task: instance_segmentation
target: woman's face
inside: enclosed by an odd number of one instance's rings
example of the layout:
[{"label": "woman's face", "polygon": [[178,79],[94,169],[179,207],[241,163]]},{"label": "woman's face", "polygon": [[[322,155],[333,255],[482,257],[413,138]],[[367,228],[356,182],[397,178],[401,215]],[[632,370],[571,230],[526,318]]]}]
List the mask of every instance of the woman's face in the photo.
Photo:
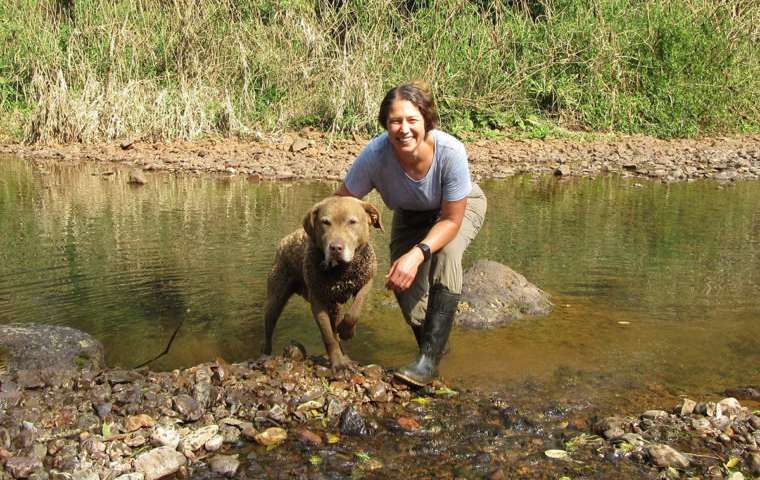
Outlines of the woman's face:
[{"label": "woman's face", "polygon": [[424,118],[416,106],[408,100],[396,99],[391,103],[387,119],[387,128],[389,140],[397,153],[414,153],[423,142],[426,135]]}]

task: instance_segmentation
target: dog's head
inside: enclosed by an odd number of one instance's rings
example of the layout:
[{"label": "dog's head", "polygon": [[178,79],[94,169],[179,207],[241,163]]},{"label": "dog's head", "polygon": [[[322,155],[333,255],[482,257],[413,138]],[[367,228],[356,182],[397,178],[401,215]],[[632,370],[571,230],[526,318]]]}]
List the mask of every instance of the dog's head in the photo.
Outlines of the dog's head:
[{"label": "dog's head", "polygon": [[324,253],[323,264],[329,267],[342,263],[347,263],[351,262],[357,250],[360,246],[369,242],[369,225],[383,230],[379,210],[373,205],[352,197],[340,196],[331,196],[316,204],[304,218],[303,227],[310,239]]}]

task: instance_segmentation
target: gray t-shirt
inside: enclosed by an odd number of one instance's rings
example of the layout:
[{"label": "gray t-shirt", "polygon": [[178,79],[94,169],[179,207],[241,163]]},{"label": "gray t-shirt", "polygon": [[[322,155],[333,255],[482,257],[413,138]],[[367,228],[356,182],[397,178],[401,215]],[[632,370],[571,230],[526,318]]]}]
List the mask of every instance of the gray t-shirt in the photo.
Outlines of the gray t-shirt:
[{"label": "gray t-shirt", "polygon": [[353,163],[344,180],[345,185],[352,195],[363,199],[373,188],[377,189],[386,205],[392,210],[400,209],[418,211],[432,210],[440,208],[442,200],[455,201],[465,198],[472,189],[467,156],[464,146],[459,140],[444,132],[432,129],[428,134],[432,135],[435,143],[435,151],[432,164],[426,176],[419,180],[414,180],[405,173],[396,158],[387,133],[383,133],[370,141]]}]

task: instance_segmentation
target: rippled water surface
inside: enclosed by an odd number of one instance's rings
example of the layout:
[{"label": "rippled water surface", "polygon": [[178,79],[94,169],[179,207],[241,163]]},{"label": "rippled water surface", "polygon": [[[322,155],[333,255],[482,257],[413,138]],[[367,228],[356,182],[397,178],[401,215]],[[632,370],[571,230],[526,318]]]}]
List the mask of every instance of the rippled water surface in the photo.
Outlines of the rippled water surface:
[{"label": "rippled water surface", "polygon": [[[668,398],[682,393],[695,396],[760,381],[760,182],[744,182],[728,185],[700,182],[669,185],[625,178],[567,179],[521,177],[482,183],[490,205],[484,228],[465,257],[465,266],[482,257],[506,263],[552,295],[557,309],[547,317],[524,319],[491,331],[454,331],[451,352],[443,363],[443,374],[456,385],[538,395],[635,405],[640,394]],[[277,239],[297,227],[311,204],[334,190],[335,183],[258,183],[239,178],[152,175],[144,187],[129,186],[125,171],[103,164],[62,165],[2,159],[0,163],[0,323],[39,322],[71,326],[89,332],[104,343],[109,365],[136,366],[162,352],[175,329],[182,325],[169,353],[150,365],[157,370],[183,367],[220,357],[237,362],[257,356],[261,337],[265,281]],[[348,344],[349,355],[361,362],[397,366],[413,358],[415,344],[390,296],[378,282],[355,339]],[[291,339],[302,342],[312,354],[323,351],[318,331],[303,300],[297,299],[286,308],[275,335],[277,351]],[[387,233],[375,235],[382,273],[387,269]]]}]

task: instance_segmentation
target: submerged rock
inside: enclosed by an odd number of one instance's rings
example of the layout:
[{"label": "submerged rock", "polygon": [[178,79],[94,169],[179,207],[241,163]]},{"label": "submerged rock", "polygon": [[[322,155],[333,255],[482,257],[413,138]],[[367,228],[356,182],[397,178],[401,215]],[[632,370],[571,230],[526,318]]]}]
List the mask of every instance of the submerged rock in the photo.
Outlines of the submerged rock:
[{"label": "submerged rock", "polygon": [[456,320],[457,325],[474,328],[489,328],[521,318],[526,315],[546,315],[554,309],[547,294],[526,280],[523,276],[504,265],[491,260],[479,260],[464,273],[462,295]]},{"label": "submerged rock", "polygon": [[[18,371],[22,370],[35,371],[67,370],[71,371],[86,370],[98,370],[104,367],[104,355],[102,345],[92,336],[84,332],[68,327],[39,324],[9,324],[0,326],[0,353],[8,371]],[[50,380],[50,374],[39,376],[40,383],[48,383],[45,377]]]},{"label": "submerged rock", "polygon": [[687,468],[690,464],[689,459],[684,455],[668,445],[660,444],[651,446],[646,450],[653,464],[660,467]]}]

